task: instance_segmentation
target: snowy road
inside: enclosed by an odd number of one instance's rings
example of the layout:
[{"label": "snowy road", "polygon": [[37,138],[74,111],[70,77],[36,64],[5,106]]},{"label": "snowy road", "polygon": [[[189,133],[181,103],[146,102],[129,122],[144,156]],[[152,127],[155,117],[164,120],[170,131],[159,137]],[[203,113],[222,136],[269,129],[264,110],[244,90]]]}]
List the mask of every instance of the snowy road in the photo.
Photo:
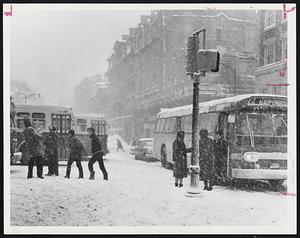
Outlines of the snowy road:
[{"label": "snowy road", "polygon": [[[96,180],[92,181],[88,180],[87,162],[83,162],[85,180],[78,180],[78,171],[74,163],[69,180],[64,178],[66,166],[60,166],[60,177],[47,177],[43,180],[35,178],[26,180],[27,166],[11,166],[11,225],[30,226],[54,225],[71,226],[96,226],[103,225],[108,226],[115,225],[129,226],[142,225],[146,226],[157,225],[163,226],[206,225],[277,225],[286,223],[286,213],[288,202],[296,197],[280,195],[276,192],[266,191],[262,192],[254,191],[232,190],[225,187],[215,186],[214,190],[210,192],[204,191],[201,198],[188,198],[184,196],[189,180],[185,179],[183,188],[175,188],[171,170],[162,169],[159,162],[151,163],[134,160],[128,153],[111,153],[105,163],[109,176],[109,180],[105,182],[97,164],[95,164]],[[44,173],[48,172],[46,167]],[[34,167],[34,176],[36,171]]]}]

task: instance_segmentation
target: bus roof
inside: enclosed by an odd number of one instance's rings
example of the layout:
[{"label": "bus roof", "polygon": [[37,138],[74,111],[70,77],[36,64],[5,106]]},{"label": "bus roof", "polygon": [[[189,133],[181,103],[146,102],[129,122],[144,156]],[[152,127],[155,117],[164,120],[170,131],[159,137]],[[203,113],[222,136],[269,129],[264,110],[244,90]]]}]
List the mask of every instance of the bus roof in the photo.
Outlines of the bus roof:
[{"label": "bus roof", "polygon": [[79,118],[90,119],[104,119],[104,115],[103,114],[89,113],[76,113],[75,111],[75,118]]},{"label": "bus roof", "polygon": [[71,107],[56,105],[37,104],[16,104],[16,108],[19,112],[20,110],[29,111],[34,111],[41,112],[50,111],[61,112],[72,112],[72,108]]},{"label": "bus roof", "polygon": [[[213,100],[205,102],[199,103],[199,113],[201,113],[208,112],[211,107],[215,106],[214,111],[220,111],[224,110],[224,107],[232,107],[236,105],[240,102],[247,99],[254,98],[263,98],[268,99],[268,98],[288,100],[286,96],[277,95],[263,94],[243,94],[241,95]],[[157,117],[163,118],[175,116],[179,116],[190,115],[192,114],[192,104],[189,105],[188,105],[172,108],[161,108],[161,109],[160,113],[158,113]],[[216,106],[221,106],[219,107]]]}]

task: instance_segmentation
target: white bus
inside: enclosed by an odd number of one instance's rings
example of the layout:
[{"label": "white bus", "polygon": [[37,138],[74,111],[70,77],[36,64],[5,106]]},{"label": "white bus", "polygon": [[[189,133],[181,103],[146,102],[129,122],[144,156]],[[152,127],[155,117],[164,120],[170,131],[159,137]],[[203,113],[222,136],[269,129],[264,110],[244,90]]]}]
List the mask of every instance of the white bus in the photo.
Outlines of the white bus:
[{"label": "white bus", "polygon": [[56,105],[46,105],[24,104],[16,104],[16,116],[15,121],[16,127],[12,130],[11,135],[11,140],[16,141],[16,147],[14,151],[21,151],[22,155],[21,162],[26,164],[28,160],[26,151],[23,151],[24,147],[24,138],[23,134],[24,128],[24,118],[29,118],[31,122],[33,127],[39,130],[42,134],[44,139],[48,135],[49,131],[48,127],[52,125],[56,127],[56,131],[60,138],[59,143],[59,159],[63,160],[67,159],[68,155],[67,144],[68,131],[73,127],[74,123],[73,118],[74,118],[74,114],[71,107],[60,106]]},{"label": "white bus", "polygon": [[[218,172],[217,177],[229,182],[239,179],[268,180],[271,184],[278,185],[282,183],[287,177],[287,97],[276,95],[245,94],[227,98],[200,103],[199,116],[200,129],[204,128],[208,130],[209,137],[215,140],[221,137],[222,145],[227,145],[222,147],[216,145],[216,169]],[[181,130],[185,131],[186,136],[185,141],[187,148],[191,148],[192,116],[192,105],[174,108],[164,109],[157,115],[157,119],[154,136],[154,153],[157,159],[161,160],[162,166],[167,167],[172,166],[172,144],[176,137],[177,131]],[[188,166],[190,163],[190,159],[188,159]]]}]

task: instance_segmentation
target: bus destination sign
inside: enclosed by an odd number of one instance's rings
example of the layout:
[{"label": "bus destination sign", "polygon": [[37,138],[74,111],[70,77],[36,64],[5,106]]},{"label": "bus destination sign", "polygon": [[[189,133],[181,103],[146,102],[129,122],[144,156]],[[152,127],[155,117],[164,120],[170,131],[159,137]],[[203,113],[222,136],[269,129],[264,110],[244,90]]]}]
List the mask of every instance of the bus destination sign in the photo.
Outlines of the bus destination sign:
[{"label": "bus destination sign", "polygon": [[255,98],[250,98],[248,102],[248,106],[274,106],[283,107],[287,107],[287,100],[285,99],[266,98],[258,97],[253,97]]}]

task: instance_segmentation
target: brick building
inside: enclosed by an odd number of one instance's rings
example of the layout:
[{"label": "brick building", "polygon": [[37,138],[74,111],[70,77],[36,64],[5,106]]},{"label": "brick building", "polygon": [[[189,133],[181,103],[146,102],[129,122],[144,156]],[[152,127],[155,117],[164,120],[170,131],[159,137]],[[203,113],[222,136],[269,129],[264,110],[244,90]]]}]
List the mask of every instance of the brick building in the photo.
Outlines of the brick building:
[{"label": "brick building", "polygon": [[219,73],[207,73],[200,85],[200,100],[204,101],[227,96],[234,93],[234,87],[237,93],[245,93],[252,92],[254,85],[253,77],[256,68],[257,36],[257,15],[255,11],[209,11],[205,10],[189,11],[161,11],[152,11],[150,15],[142,15],[141,20],[137,27],[128,29],[130,34],[122,36],[122,41],[116,41],[113,48],[114,52],[108,60],[109,64],[106,76],[112,88],[113,98],[111,102],[107,107],[107,113],[110,119],[111,133],[118,133],[128,142],[134,137],[152,137],[156,116],[160,108],[173,107],[192,103],[192,83],[185,73],[186,57],[185,59],[187,35],[203,27],[207,28],[206,40],[207,48],[217,48],[221,53],[221,64]]},{"label": "brick building", "polygon": [[267,93],[272,94],[287,95],[287,89],[285,85],[287,84],[287,20],[283,16],[283,10],[262,10],[259,14],[260,27],[259,32],[259,48],[258,67],[256,73],[256,91],[260,93]]}]

